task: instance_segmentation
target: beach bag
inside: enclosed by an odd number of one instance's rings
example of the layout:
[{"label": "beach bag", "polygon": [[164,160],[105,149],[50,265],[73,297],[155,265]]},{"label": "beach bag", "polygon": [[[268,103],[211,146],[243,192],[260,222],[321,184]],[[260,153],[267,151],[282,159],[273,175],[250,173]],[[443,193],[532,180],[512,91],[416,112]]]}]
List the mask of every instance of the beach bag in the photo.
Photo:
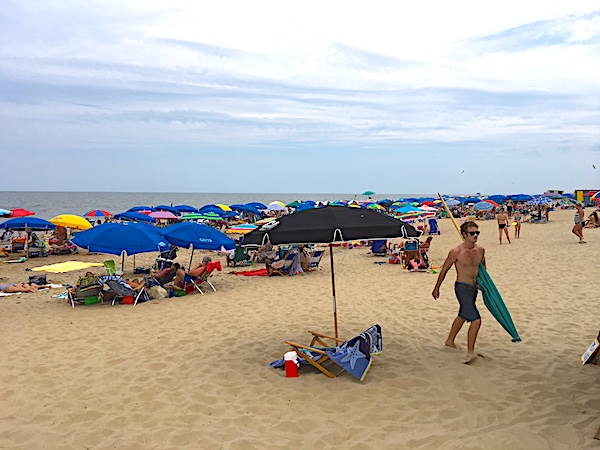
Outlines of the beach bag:
[{"label": "beach bag", "polygon": [[36,275],[34,276],[30,276],[29,279],[29,284],[43,285],[47,285],[48,284],[47,282],[46,275]]},{"label": "beach bag", "polygon": [[160,299],[167,298],[168,294],[168,293],[165,289],[160,286],[152,286],[152,287],[148,289],[148,293],[151,299]]},{"label": "beach bag", "polygon": [[390,255],[389,262],[391,264],[400,264],[401,262],[400,258],[396,255],[392,255],[391,257]]}]

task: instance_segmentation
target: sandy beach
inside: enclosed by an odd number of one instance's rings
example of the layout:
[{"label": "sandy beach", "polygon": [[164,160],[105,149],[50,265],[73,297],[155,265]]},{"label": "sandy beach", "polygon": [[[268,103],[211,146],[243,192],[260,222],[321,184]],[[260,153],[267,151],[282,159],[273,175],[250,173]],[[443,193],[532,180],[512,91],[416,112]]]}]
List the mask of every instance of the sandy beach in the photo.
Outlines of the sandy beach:
[{"label": "sandy beach", "polygon": [[[434,273],[411,273],[396,265],[374,263],[386,259],[369,255],[369,248],[334,249],[340,337],[351,338],[374,324],[382,325],[383,353],[377,356],[363,383],[348,374],[333,379],[302,365],[299,378],[287,379],[283,370],[268,367],[288,350],[285,340],[309,343],[307,329],[333,334],[329,254],[321,260],[322,270],[291,277],[246,277],[230,275],[222,255],[223,270],[211,278],[218,292],[151,301],[134,306],[102,304],[72,307],[64,300],[53,298],[61,289],[0,298],[2,324],[0,362],[0,448],[21,449],[59,448],[130,449],[233,448],[458,449],[600,449],[593,437],[600,425],[600,366],[582,366],[579,358],[599,332],[596,280],[600,258],[600,229],[583,230],[587,243],[580,246],[572,232],[573,210],[552,212],[549,224],[523,224],[521,238],[499,245],[496,221],[478,221],[482,233],[478,242],[486,248],[488,269],[507,305],[523,342],[514,343],[483,305],[480,295],[477,302],[483,321],[476,349],[483,355],[469,365],[460,364],[466,345],[466,327],[459,334],[460,351],[443,346],[458,307],[453,291],[454,269],[449,272],[437,302],[430,296],[437,277]],[[119,257],[81,253],[77,255],[31,259],[21,264],[0,264],[1,282],[22,282],[34,273],[24,269],[71,260],[98,262]],[[450,249],[461,241],[450,220],[439,220],[442,235],[433,238],[430,254],[434,264],[441,265]],[[49,282],[74,284],[87,270],[47,275]],[[136,264],[149,268],[157,254],[143,254],[136,257]],[[181,249],[178,260],[187,266],[190,251]],[[126,258],[125,273],[130,276],[133,258]],[[99,275],[105,269],[97,267],[90,269]],[[196,251],[194,261],[200,261],[202,253]]]}]

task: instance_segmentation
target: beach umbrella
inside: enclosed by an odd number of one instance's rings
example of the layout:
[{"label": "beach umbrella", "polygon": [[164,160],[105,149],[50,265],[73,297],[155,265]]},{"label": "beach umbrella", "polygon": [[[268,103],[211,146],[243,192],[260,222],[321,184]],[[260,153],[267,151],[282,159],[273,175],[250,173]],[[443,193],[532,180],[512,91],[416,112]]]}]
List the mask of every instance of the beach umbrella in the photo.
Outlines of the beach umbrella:
[{"label": "beach umbrella", "polygon": [[88,220],[83,217],[75,215],[69,214],[64,214],[53,217],[49,221],[56,225],[78,230],[86,230],[92,228],[92,224]]},{"label": "beach umbrella", "polygon": [[496,195],[492,195],[487,198],[488,200],[492,200],[498,203],[505,203],[508,199],[508,197],[503,195],[497,194]]},{"label": "beach umbrella", "polygon": [[258,209],[267,209],[267,206],[262,203],[258,202],[248,202],[250,203],[246,203],[246,205],[252,206]]},{"label": "beach umbrella", "polygon": [[216,213],[212,212],[207,212],[205,213],[200,213],[197,218],[197,219],[204,220],[216,221],[220,221],[224,220],[222,216]]},{"label": "beach umbrella", "polygon": [[181,205],[176,205],[174,208],[183,213],[194,213],[198,212],[198,209],[192,206],[183,204]]},{"label": "beach umbrella", "polygon": [[31,211],[24,209],[20,208],[16,208],[16,209],[11,210],[11,217],[13,218],[24,217],[33,216],[35,213]]},{"label": "beach umbrella", "polygon": [[185,248],[192,247],[192,251],[188,272],[191,268],[194,251],[197,249],[215,251],[227,251],[236,249],[236,242],[225,234],[213,228],[206,225],[193,222],[182,222],[167,227],[161,230],[162,234],[168,242],[174,245]]},{"label": "beach umbrella", "polygon": [[456,206],[461,204],[460,201],[453,199],[449,199],[451,200],[446,201],[447,206]]},{"label": "beach umbrella", "polygon": [[88,212],[83,216],[86,217],[110,217],[113,215],[112,214],[104,210],[97,209]]},{"label": "beach umbrella", "polygon": [[335,335],[338,338],[336,295],[335,287],[333,248],[333,243],[363,239],[400,238],[418,237],[422,234],[410,225],[386,215],[367,209],[357,209],[335,206],[327,206],[322,208],[316,208],[285,216],[270,222],[247,234],[244,239],[242,246],[259,246],[267,242],[274,245],[289,244],[328,244],[330,251],[331,273]]},{"label": "beach umbrella", "polygon": [[0,225],[0,229],[9,229],[19,231],[28,230],[39,231],[43,231],[52,230],[56,229],[56,225],[50,222],[40,218],[28,217],[17,217],[9,219],[1,224]]},{"label": "beach umbrella", "polygon": [[285,209],[285,205],[281,205],[278,203],[272,203],[267,206],[268,211],[269,210],[274,211],[281,211]]},{"label": "beach umbrella", "polygon": [[474,204],[474,209],[478,211],[490,211],[495,207],[491,203],[483,201],[481,201]]},{"label": "beach umbrella", "polygon": [[361,194],[365,196],[375,195],[375,192],[371,191],[366,191]]},{"label": "beach umbrella", "polygon": [[309,209],[314,209],[316,206],[316,204],[307,202],[304,202],[299,205],[299,206],[295,208],[295,212],[298,212],[303,211]]},{"label": "beach umbrella", "polygon": [[483,200],[483,201],[491,204],[496,207],[498,207],[499,206],[497,202],[493,200],[489,199],[487,199]]},{"label": "beach umbrella", "polygon": [[156,219],[153,218],[145,214],[139,212],[133,211],[125,211],[127,212],[120,213],[115,215],[114,218],[129,221],[147,223],[156,223]]},{"label": "beach umbrella", "polygon": [[3,209],[0,208],[0,216],[5,217],[13,215],[11,214],[13,213],[9,210]]},{"label": "beach umbrella", "polygon": [[216,204],[216,206],[223,210],[223,211],[228,212],[232,210],[228,205],[222,204]]},{"label": "beach umbrella", "polygon": [[114,254],[122,256],[122,263],[121,267],[123,271],[125,253],[129,256],[140,253],[151,252],[161,252],[169,250],[169,245],[164,237],[156,227],[142,223],[130,222],[123,223],[104,223],[85,231],[79,233],[70,240],[79,247],[87,249],[89,252]]},{"label": "beach umbrella", "polygon": [[512,201],[523,202],[529,201],[533,199],[534,198],[530,195],[524,194],[518,194],[514,195],[510,195],[509,197]]},{"label": "beach umbrella", "polygon": [[512,337],[512,342],[520,342],[521,340],[510,315],[496,287],[484,266],[480,262],[477,278],[477,286],[481,289],[484,302],[485,305],[492,314],[501,325]]},{"label": "beach umbrella", "polygon": [[246,234],[258,228],[258,226],[253,224],[239,224],[231,227],[226,230],[225,233],[230,234]]},{"label": "beach umbrella", "polygon": [[528,201],[527,204],[532,205],[543,205],[548,204],[552,202],[552,200],[547,197],[543,196],[537,196]]},{"label": "beach umbrella", "polygon": [[168,220],[178,220],[178,216],[172,213],[173,212],[160,210],[159,211],[151,212],[147,215],[155,219]]},{"label": "beach umbrella", "polygon": [[294,207],[294,208],[299,206],[302,202],[301,200],[296,200],[284,206],[289,207]]},{"label": "beach umbrella", "polygon": [[132,212],[147,211],[156,211],[156,209],[150,206],[133,206],[135,207],[131,207],[128,211]]},{"label": "beach umbrella", "polygon": [[172,213],[172,214],[177,216],[181,215],[181,212],[176,208],[171,206],[165,205],[159,205],[154,208],[158,211],[166,211]]},{"label": "beach umbrella", "polygon": [[251,205],[247,204],[234,204],[229,206],[236,211],[240,212],[244,212],[255,215],[256,216],[261,216],[261,212],[255,207]]},{"label": "beach umbrella", "polygon": [[212,213],[216,214],[221,215],[223,214],[224,210],[215,204],[209,204],[207,205],[202,206],[204,207],[199,208],[198,213],[203,214],[208,213]]}]

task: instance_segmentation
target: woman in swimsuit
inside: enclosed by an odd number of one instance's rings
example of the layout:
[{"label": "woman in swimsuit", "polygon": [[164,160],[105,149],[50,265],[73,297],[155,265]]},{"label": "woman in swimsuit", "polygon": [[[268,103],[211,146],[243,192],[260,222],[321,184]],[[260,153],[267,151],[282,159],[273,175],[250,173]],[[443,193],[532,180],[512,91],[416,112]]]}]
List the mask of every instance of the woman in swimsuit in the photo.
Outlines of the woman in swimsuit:
[{"label": "woman in swimsuit", "polygon": [[509,243],[511,243],[510,238],[508,232],[508,217],[503,208],[499,209],[499,214],[496,215],[499,231],[499,238],[500,244],[502,244],[503,232],[504,232]]},{"label": "woman in swimsuit", "polygon": [[520,234],[521,224],[522,220],[521,213],[518,209],[515,209],[514,219],[515,223],[515,238],[520,238]]}]

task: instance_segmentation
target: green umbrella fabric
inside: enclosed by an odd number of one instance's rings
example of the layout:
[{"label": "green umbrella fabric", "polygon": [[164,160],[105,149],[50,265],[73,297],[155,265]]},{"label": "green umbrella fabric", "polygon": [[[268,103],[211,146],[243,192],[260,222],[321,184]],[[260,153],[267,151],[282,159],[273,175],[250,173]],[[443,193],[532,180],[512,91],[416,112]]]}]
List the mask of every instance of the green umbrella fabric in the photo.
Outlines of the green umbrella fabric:
[{"label": "green umbrella fabric", "polygon": [[496,287],[484,266],[480,262],[479,271],[477,278],[477,282],[482,292],[483,300],[485,305],[491,313],[506,331],[511,335],[513,342],[519,342],[521,341],[510,314],[503,301]]},{"label": "green umbrella fabric", "polygon": [[361,194],[363,195],[373,195],[376,193],[372,191],[366,191]]}]

